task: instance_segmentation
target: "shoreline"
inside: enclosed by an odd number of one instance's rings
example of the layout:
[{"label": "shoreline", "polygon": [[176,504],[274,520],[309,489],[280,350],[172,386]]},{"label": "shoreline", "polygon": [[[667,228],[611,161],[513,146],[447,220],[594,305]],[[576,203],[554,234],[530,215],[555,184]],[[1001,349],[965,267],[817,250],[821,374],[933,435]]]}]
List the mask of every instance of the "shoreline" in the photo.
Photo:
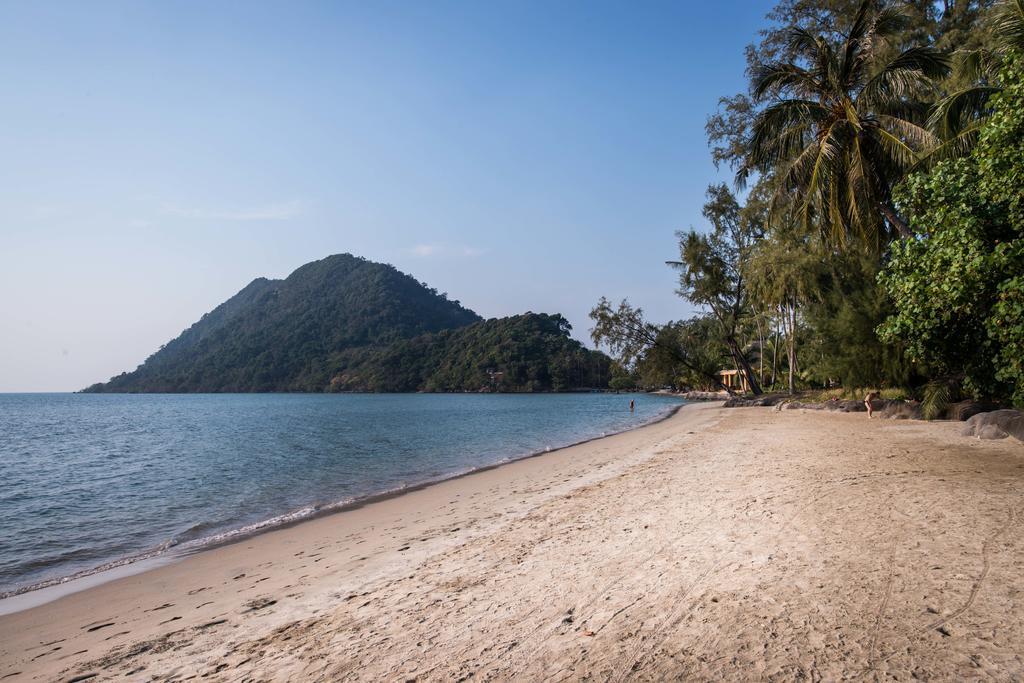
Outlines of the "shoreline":
[{"label": "shoreline", "polygon": [[[242,542],[265,533],[288,528],[321,518],[343,513],[418,491],[438,484],[506,466],[510,464],[562,451],[621,434],[637,431],[669,419],[690,402],[684,400],[658,413],[650,419],[620,431],[601,434],[564,445],[532,452],[405,486],[334,502],[301,508],[233,529],[228,529],[211,536],[174,543],[172,539],[159,546],[62,577],[56,577],[6,591],[0,591],[0,616],[17,613],[111,581],[140,574],[162,566],[182,561],[194,555],[225,546]],[[36,599],[16,600],[30,594],[36,595]]]},{"label": "shoreline", "polygon": [[692,404],[656,424],[448,481],[348,511],[265,533],[0,618],[0,678],[6,681],[150,679],[269,680],[676,680],[1014,679],[1024,676],[1024,523],[1024,453],[1017,442],[963,438],[956,423],[868,420],[864,414],[726,409],[716,404]]}]

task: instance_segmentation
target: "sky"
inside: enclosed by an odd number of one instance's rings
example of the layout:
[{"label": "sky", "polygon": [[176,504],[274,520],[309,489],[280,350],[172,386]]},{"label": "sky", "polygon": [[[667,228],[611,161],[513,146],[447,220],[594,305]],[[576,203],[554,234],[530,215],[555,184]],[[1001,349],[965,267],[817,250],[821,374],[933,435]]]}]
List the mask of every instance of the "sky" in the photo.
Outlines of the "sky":
[{"label": "sky", "polygon": [[678,257],[675,230],[707,227],[700,214],[707,184],[732,178],[711,163],[703,128],[719,97],[745,90],[743,47],[755,38],[770,2],[524,2],[50,2],[23,1],[0,4],[0,391],[74,391],[130,369],[256,277],[282,278],[306,262],[344,251],[394,265],[489,318],[531,311],[564,314],[580,340],[589,341],[589,311],[601,296],[638,304],[656,322],[687,317],[694,310],[675,295],[676,275],[663,261]]}]

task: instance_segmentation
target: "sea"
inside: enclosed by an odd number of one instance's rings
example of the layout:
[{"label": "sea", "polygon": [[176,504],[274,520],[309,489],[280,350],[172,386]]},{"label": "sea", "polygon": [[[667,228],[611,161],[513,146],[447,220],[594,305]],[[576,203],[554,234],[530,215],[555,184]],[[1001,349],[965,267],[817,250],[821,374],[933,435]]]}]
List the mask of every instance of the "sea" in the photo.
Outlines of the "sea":
[{"label": "sea", "polygon": [[673,397],[648,394],[573,394],[176,394],[0,394],[0,598],[163,555],[189,552],[337,509],[374,495],[395,492],[625,430],[662,418],[683,402]]}]

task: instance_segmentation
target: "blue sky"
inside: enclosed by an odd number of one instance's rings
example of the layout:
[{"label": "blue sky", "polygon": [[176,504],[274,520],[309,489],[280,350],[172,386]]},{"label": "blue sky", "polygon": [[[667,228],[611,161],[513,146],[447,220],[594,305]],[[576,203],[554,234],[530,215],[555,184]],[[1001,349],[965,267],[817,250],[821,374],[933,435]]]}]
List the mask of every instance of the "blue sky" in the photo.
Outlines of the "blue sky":
[{"label": "blue sky", "polygon": [[342,2],[3,3],[0,14],[0,391],[72,391],[136,366],[158,347],[257,276],[283,277],[305,262],[343,251],[391,263],[490,318],[532,310],[563,313],[580,339],[588,339],[588,312],[599,297],[628,298],[659,321],[687,316],[689,308],[674,295],[675,276],[662,262],[675,256],[675,230],[703,226],[700,210],[707,183],[729,177],[710,162],[702,127],[720,96],[743,90],[743,46],[752,41],[770,4],[736,0],[716,3],[548,2]]}]

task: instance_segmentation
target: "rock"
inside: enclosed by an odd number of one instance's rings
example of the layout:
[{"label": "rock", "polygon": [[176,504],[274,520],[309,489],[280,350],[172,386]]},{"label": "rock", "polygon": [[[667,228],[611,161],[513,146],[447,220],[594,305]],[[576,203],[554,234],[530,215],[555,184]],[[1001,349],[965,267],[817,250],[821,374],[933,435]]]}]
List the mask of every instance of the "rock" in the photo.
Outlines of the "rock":
[{"label": "rock", "polygon": [[[883,418],[900,420],[905,419],[923,419],[920,403],[916,401],[907,401],[888,400],[884,401],[873,401],[872,406]],[[882,403],[880,407],[876,404]]]},{"label": "rock", "polygon": [[793,400],[795,401],[782,402],[779,409],[783,409],[787,410],[794,409],[819,410],[825,409],[825,404],[821,403],[805,403]]},{"label": "rock", "polygon": [[980,439],[999,439],[1012,436],[1019,441],[1024,442],[1024,414],[1020,410],[1003,410],[979,413],[969,418],[966,422],[962,432],[963,436],[974,436]]},{"label": "rock", "polygon": [[790,395],[783,393],[777,393],[773,394],[764,394],[759,396],[747,397],[737,396],[730,398],[725,402],[724,407],[769,407],[779,405],[784,403],[790,399]]},{"label": "rock", "polygon": [[985,412],[989,412],[997,410],[1000,406],[993,404],[966,400],[960,402],[951,404],[948,409],[946,415],[947,419],[959,421],[965,421],[977,414]]},{"label": "rock", "polygon": [[692,390],[684,393],[680,396],[683,398],[690,401],[712,401],[725,400],[730,398],[726,392],[712,392]]},{"label": "rock", "polygon": [[986,425],[977,430],[976,435],[979,439],[990,440],[996,440],[1008,438],[1009,434],[1000,427],[996,425]]}]

